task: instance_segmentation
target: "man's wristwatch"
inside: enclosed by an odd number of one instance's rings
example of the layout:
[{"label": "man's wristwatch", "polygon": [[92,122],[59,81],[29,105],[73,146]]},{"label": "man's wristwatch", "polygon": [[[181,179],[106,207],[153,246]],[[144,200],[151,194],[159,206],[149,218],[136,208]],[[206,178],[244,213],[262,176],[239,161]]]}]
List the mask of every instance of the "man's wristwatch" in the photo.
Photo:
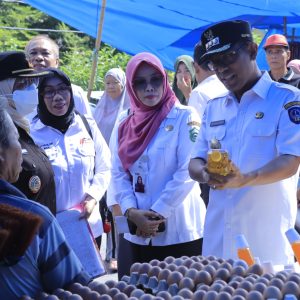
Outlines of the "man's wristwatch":
[{"label": "man's wristwatch", "polygon": [[130,211],[132,208],[129,208],[125,211],[124,216],[128,219],[129,219],[129,215]]}]

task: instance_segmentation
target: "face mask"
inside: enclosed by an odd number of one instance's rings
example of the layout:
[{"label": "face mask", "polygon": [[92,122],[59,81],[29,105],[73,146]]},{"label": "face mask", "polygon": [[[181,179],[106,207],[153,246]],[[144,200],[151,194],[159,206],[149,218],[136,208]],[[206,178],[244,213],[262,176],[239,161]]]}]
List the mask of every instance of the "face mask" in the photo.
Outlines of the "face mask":
[{"label": "face mask", "polygon": [[13,92],[13,100],[15,104],[17,112],[22,116],[25,116],[33,112],[36,108],[38,104],[38,92],[37,88],[35,84],[31,84],[31,85],[22,90],[17,90]]}]

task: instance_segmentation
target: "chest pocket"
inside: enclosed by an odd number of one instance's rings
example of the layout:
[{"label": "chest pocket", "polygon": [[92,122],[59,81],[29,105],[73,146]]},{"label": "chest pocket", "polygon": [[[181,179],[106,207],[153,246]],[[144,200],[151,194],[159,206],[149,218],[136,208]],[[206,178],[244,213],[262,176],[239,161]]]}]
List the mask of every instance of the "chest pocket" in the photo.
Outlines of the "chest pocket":
[{"label": "chest pocket", "polygon": [[277,130],[276,128],[276,124],[273,122],[262,122],[256,121],[258,122],[252,122],[249,126],[247,130],[251,136],[256,137],[269,137],[275,134]]},{"label": "chest pocket", "polygon": [[225,125],[219,125],[221,126],[208,127],[207,134],[207,139],[209,143],[212,139],[216,139],[220,141],[221,141],[225,138],[226,134],[226,129]]},{"label": "chest pocket", "polygon": [[78,150],[81,156],[95,156],[95,146],[93,140],[90,138],[84,138],[80,141],[80,145]]}]

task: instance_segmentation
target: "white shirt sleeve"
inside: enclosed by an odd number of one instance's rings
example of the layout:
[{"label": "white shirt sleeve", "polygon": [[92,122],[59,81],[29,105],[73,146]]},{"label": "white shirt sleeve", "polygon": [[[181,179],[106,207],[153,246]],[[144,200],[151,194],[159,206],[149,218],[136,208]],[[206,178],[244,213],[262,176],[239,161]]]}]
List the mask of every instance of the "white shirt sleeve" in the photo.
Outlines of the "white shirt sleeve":
[{"label": "white shirt sleeve", "polygon": [[92,113],[90,107],[89,102],[87,98],[86,94],[81,87],[76,85],[72,84],[72,89],[75,106],[76,110],[80,113],[84,115],[87,115],[92,117]]}]

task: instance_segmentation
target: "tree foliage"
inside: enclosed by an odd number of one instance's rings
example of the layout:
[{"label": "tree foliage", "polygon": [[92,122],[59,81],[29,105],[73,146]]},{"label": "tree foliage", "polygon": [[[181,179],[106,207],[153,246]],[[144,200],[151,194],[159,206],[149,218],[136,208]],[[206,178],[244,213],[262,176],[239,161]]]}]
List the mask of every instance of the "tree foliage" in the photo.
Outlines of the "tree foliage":
[{"label": "tree foliage", "polygon": [[[92,65],[93,51],[95,43],[95,39],[83,33],[65,32],[50,32],[46,32],[48,36],[56,41],[60,49],[60,66],[62,70],[68,74],[72,82],[82,87],[86,90],[88,86]],[[26,4],[14,2],[0,2],[0,26],[24,28],[66,30],[74,29],[56,19],[41,12]],[[93,89],[96,90],[103,90],[103,79],[105,74],[110,68],[119,67],[125,70],[126,65],[130,57],[129,55],[120,52],[116,49],[102,43],[98,55],[97,74]],[[38,34],[45,34],[44,31],[34,30],[36,31],[0,29],[0,43],[1,51],[18,50],[23,51],[28,41],[34,36]]]}]

